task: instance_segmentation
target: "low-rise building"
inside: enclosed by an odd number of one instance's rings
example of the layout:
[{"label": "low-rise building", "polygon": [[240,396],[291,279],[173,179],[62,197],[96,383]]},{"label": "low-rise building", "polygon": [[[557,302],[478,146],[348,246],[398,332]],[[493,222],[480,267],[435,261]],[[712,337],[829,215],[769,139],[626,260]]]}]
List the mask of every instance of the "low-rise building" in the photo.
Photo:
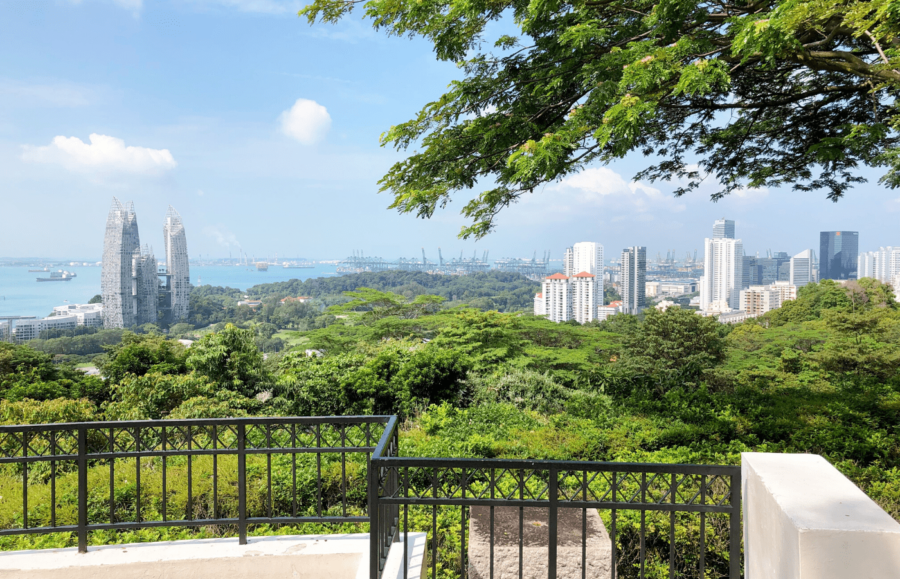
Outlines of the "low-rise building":
[{"label": "low-rise building", "polygon": [[660,295],[675,297],[696,292],[697,290],[697,281],[660,281],[659,291]]},{"label": "low-rise building", "polygon": [[645,283],[645,294],[647,298],[655,297],[660,295],[660,289],[661,283],[658,281],[653,281]]},{"label": "low-rise building", "polygon": [[666,311],[669,307],[680,307],[675,302],[667,299],[665,299],[660,302],[653,307],[658,310],[662,312]]},{"label": "low-rise building", "polygon": [[77,325],[91,327],[102,327],[103,323],[102,314],[102,304],[70,304],[68,305],[53,307],[53,317],[68,316],[75,316],[77,320]]},{"label": "low-rise building", "polygon": [[15,339],[20,342],[37,339],[42,331],[51,329],[58,330],[65,330],[77,328],[78,322],[78,318],[73,315],[69,316],[53,316],[42,319],[34,319],[18,320],[15,325],[14,332]]},{"label": "low-rise building", "polygon": [[597,311],[597,321],[604,321],[610,317],[617,314],[621,313],[621,308],[618,306],[610,304],[611,305],[605,305],[598,306]]},{"label": "low-rise building", "polygon": [[245,299],[247,300],[241,300],[237,302],[236,306],[248,306],[252,308],[258,307],[262,305],[261,300]]},{"label": "low-rise building", "polygon": [[309,296],[301,296],[293,297],[289,296],[279,300],[282,305],[289,303],[306,303],[310,302],[314,299]]}]

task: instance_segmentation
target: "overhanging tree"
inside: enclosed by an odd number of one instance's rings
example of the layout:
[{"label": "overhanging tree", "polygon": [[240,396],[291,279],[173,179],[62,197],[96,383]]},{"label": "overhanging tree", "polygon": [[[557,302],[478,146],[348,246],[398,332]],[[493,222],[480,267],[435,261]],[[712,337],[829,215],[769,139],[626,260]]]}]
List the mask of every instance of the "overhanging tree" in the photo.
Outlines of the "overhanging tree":
[{"label": "overhanging tree", "polygon": [[[488,181],[493,185],[470,200],[461,211],[469,222],[459,235],[481,237],[493,229],[498,212],[525,194],[578,170],[589,162],[607,162],[637,151],[653,158],[634,178],[678,181],[677,196],[696,189],[705,178],[719,182],[714,201],[740,188],[789,184],[800,191],[821,190],[834,202],[863,180],[857,170],[860,166],[881,167],[883,185],[900,186],[896,93],[900,85],[900,5],[896,1],[810,0],[705,1],[689,0],[316,0],[299,13],[311,21],[336,22],[360,3],[376,28],[398,36],[421,36],[432,42],[437,58],[458,63],[466,77],[451,84],[448,92],[422,109],[414,119],[391,128],[381,136],[382,145],[420,149],[392,167],[380,184],[395,197],[391,207],[428,219],[454,195]],[[512,18],[520,34],[493,39],[494,53],[481,51],[488,22]]]}]

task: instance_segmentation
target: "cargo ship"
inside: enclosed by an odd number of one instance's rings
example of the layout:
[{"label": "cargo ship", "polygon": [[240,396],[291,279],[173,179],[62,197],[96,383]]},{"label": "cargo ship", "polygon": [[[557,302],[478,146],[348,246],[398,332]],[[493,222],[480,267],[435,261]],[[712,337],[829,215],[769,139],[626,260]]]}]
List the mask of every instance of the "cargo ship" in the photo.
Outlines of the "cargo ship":
[{"label": "cargo ship", "polygon": [[36,281],[40,282],[70,281],[71,279],[77,276],[77,273],[60,270],[58,271],[50,272],[50,277],[46,278],[38,277]]}]

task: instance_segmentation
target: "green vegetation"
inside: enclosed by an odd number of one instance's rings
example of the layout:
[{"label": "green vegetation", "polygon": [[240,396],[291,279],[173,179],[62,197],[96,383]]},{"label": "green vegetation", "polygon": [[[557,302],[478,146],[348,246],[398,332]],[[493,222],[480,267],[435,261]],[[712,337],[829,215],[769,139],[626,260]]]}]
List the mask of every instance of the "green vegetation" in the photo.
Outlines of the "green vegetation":
[{"label": "green vegetation", "polygon": [[[401,37],[421,37],[433,46],[437,59],[455,63],[465,78],[452,82],[444,95],[431,99],[413,119],[389,128],[381,137],[382,145],[417,150],[395,164],[379,183],[393,195],[392,208],[427,218],[461,192],[470,200],[461,211],[470,223],[459,235],[482,237],[494,228],[498,213],[525,195],[533,193],[594,161],[607,162],[638,152],[653,160],[634,179],[681,180],[676,196],[696,189],[706,178],[719,181],[714,200],[745,187],[790,185],[801,191],[822,190],[833,201],[866,179],[854,170],[859,164],[882,168],[882,183],[892,188],[900,185],[900,149],[898,145],[900,66],[898,11],[886,0],[834,2],[771,0],[724,4],[694,0],[607,0],[599,2],[536,2],[516,0],[474,4],[460,0],[421,2],[417,0],[377,1],[315,0],[300,12],[311,22],[335,23],[359,5],[378,31]],[[467,191],[486,181],[494,186],[475,195]]]},{"label": "green vegetation", "polygon": [[[828,280],[801,289],[799,299],[763,317],[731,327],[677,308],[649,311],[642,319],[621,314],[597,325],[555,324],[528,314],[438,307],[438,298],[408,297],[362,288],[324,314],[335,319],[323,327],[290,332],[304,342],[294,350],[263,360],[252,331],[230,325],[205,335],[188,349],[162,336],[125,333],[121,343],[109,349],[100,366],[106,380],[87,377],[27,346],[0,346],[0,418],[5,423],[144,418],[395,413],[403,418],[402,455],[737,464],[743,451],[819,453],[826,457],[896,518],[900,516],[900,308],[885,285],[868,279],[840,286]],[[0,467],[0,506],[0,524],[13,525],[17,478],[11,467]],[[456,548],[449,534],[440,544],[441,575],[453,577]],[[0,538],[0,549],[42,545],[37,537]],[[286,464],[274,461],[282,500],[289,477]],[[430,530],[431,517],[417,511],[410,514],[415,529]],[[146,541],[188,532],[153,530],[141,535]],[[121,509],[126,514],[134,507],[123,478]],[[186,508],[176,484],[169,513]],[[199,486],[194,492],[196,509],[212,500]],[[453,528],[451,513],[440,514],[439,531]],[[316,470],[306,463],[298,477],[308,483]],[[39,497],[47,481],[35,478],[32,491]],[[126,536],[108,534],[91,540],[126,541]],[[627,516],[620,520],[623,541],[629,541]],[[352,467],[362,486],[364,461]],[[184,465],[169,463],[173,482]],[[351,508],[364,508],[364,495],[354,497]],[[195,462],[195,478],[207,468]],[[156,475],[148,460],[147,481]],[[708,545],[713,558],[720,546]]]}]

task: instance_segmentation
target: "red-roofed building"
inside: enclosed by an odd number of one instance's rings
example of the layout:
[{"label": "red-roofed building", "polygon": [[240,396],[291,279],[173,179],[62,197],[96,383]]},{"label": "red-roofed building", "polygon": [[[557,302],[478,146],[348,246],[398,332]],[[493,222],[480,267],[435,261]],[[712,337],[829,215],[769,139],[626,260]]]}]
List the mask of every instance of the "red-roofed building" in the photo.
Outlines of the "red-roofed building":
[{"label": "red-roofed building", "polygon": [[556,322],[563,322],[573,319],[581,323],[585,323],[596,319],[597,287],[595,280],[595,275],[588,272],[581,272],[570,277],[559,273],[548,276],[542,282],[542,293],[536,294],[534,304],[534,312],[536,316],[545,316],[550,320]]}]

